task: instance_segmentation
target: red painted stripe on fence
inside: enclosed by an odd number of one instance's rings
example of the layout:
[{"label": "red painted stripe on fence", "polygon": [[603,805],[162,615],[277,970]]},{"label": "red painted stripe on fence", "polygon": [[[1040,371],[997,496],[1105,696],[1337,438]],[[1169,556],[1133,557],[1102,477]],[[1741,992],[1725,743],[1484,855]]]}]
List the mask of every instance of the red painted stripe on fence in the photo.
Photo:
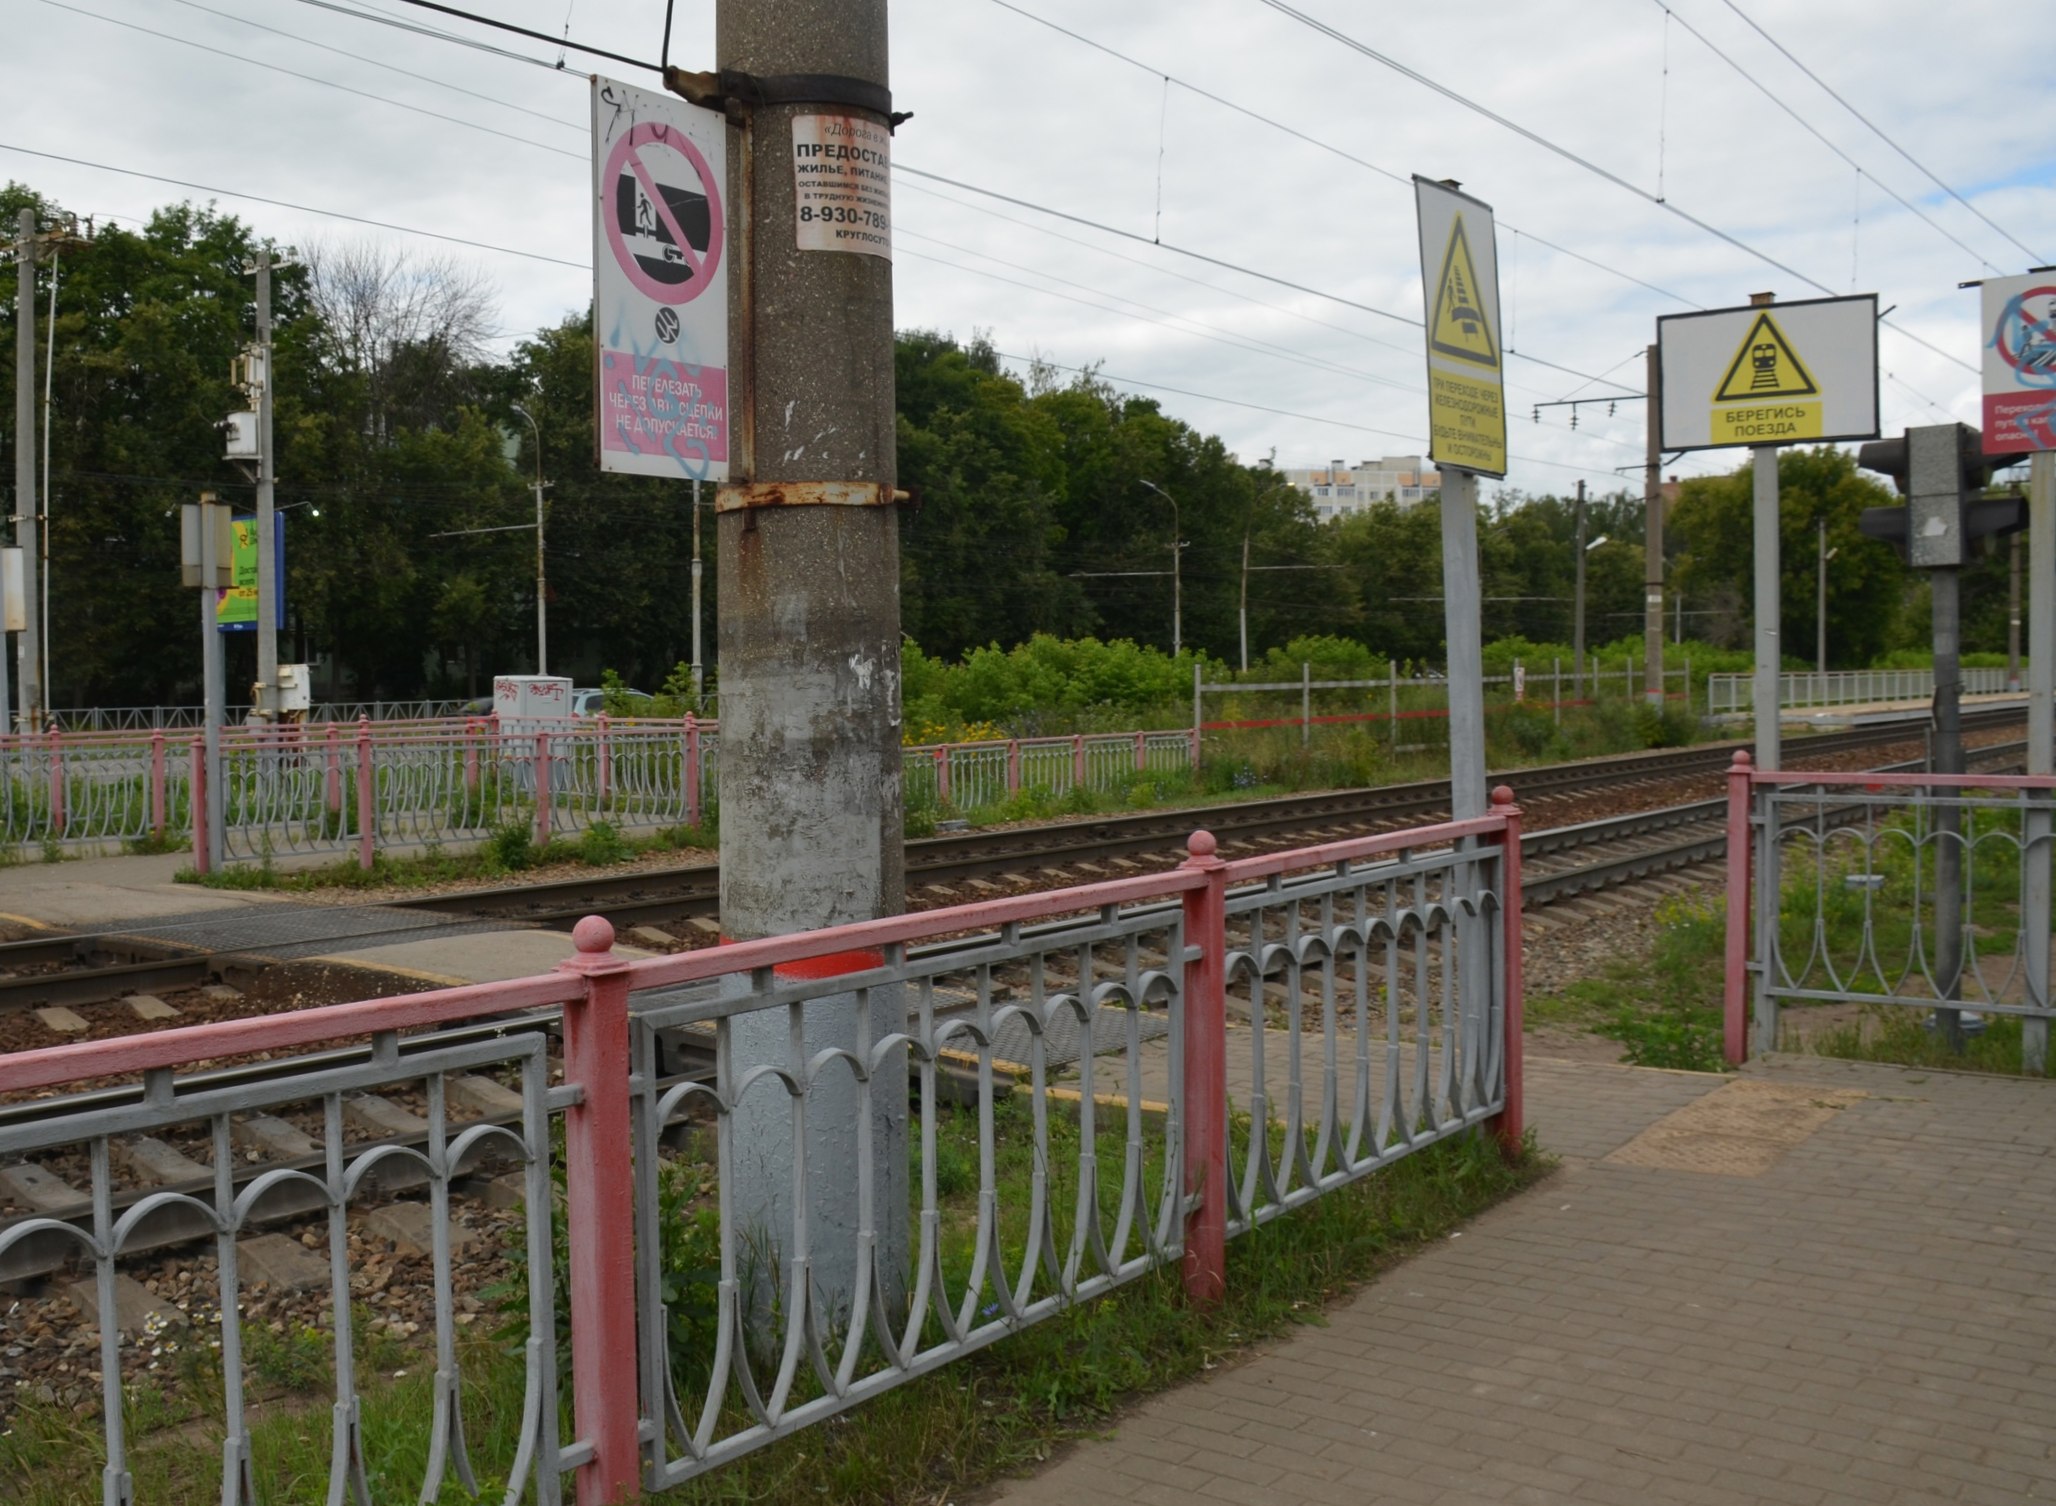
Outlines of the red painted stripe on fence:
[{"label": "red painted stripe on fence", "polygon": [[778,976],[807,980],[828,978],[875,969],[885,965],[885,954],[881,949],[860,949],[831,953],[774,964],[773,971]]}]

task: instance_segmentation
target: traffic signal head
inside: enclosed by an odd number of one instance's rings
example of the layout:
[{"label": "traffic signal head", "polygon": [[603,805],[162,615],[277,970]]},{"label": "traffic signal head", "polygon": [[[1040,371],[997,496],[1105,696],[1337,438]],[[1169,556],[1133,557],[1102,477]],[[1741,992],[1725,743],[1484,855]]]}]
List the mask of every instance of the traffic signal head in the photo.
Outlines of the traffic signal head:
[{"label": "traffic signal head", "polygon": [[1983,533],[2010,531],[2011,510],[1965,506],[1969,499],[1986,486],[1994,466],[1982,453],[1980,431],[1962,424],[1909,428],[1903,437],[1865,443],[1858,452],[1859,466],[1890,476],[1909,505],[1904,509],[1867,509],[1859,525],[1866,534],[1900,544],[1910,564],[1918,568],[1949,568],[1963,565],[1966,539]]}]

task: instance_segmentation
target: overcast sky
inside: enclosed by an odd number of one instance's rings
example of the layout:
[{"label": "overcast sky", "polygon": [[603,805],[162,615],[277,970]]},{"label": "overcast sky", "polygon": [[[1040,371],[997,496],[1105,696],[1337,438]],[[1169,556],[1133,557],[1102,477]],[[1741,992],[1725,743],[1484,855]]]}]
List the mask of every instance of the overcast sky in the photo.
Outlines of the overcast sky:
[{"label": "overcast sky", "polygon": [[[1884,426],[1977,419],[1977,298],[1960,281],[2056,261],[2056,112],[2027,7],[1998,0],[1615,0],[1448,0],[1421,6],[1298,0],[1314,19],[1551,144],[1545,146],[1258,0],[892,0],[895,105],[917,112],[895,141],[896,162],[1164,243],[1161,248],[902,173],[895,183],[897,323],[989,337],[1003,353],[1101,370],[1254,460],[1293,465],[1420,451],[1426,438],[1412,174],[1455,179],[1497,209],[1513,487],[1533,493],[1615,488],[1643,453],[1643,408],[1530,411],[1537,401],[1642,389],[1642,353],[1659,314],[1742,303],[1762,289],[1784,300],[1874,290],[1890,313],[1880,344]],[[452,31],[555,66],[557,49],[380,0],[0,0],[0,169],[79,212],[134,221],[167,199],[211,197],[282,241],[374,237],[467,258],[493,279],[508,341],[587,303],[589,70],[649,84],[652,74],[568,52],[562,74],[340,12],[356,10]],[[478,0],[496,16],[638,58],[656,57],[663,0]],[[675,0],[673,62],[712,67],[712,0]],[[234,196],[254,195],[454,237],[454,245]],[[25,154],[23,148],[229,190],[216,195]],[[1730,467],[1737,452],[1706,452],[1669,465],[1683,475]],[[1173,253],[1172,245],[1305,287],[1302,292]]]}]

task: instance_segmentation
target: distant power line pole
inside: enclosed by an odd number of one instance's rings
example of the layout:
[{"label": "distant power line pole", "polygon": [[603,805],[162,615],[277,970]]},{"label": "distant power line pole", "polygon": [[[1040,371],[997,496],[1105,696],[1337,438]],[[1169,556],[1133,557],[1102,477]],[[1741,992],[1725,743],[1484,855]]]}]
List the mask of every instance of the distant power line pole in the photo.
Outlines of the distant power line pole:
[{"label": "distant power line pole", "polygon": [[1660,417],[1660,369],[1658,347],[1652,343],[1646,350],[1646,449],[1644,487],[1645,515],[1645,695],[1652,705],[1662,706],[1665,695],[1664,662],[1664,503],[1661,481]]},{"label": "distant power line pole", "polygon": [[38,255],[37,216],[33,207],[19,210],[16,249],[18,284],[17,314],[16,437],[16,488],[14,541],[22,556],[22,607],[24,626],[17,643],[16,688],[20,731],[31,732],[40,729],[43,703],[40,625],[35,607],[38,596],[38,493],[35,468],[35,274]]},{"label": "distant power line pole", "polygon": [[1586,541],[1586,482],[1581,478],[1576,485],[1574,522],[1573,699],[1582,703],[1584,696],[1585,656],[1585,607],[1587,546]]},{"label": "distant power line pole", "polygon": [[276,468],[273,429],[275,378],[273,352],[270,249],[260,249],[256,271],[256,345],[261,365],[257,391],[259,448],[256,489],[257,568],[257,685],[252,699],[256,716],[269,724],[278,719],[278,659],[276,630],[280,588],[275,532],[274,487]]}]

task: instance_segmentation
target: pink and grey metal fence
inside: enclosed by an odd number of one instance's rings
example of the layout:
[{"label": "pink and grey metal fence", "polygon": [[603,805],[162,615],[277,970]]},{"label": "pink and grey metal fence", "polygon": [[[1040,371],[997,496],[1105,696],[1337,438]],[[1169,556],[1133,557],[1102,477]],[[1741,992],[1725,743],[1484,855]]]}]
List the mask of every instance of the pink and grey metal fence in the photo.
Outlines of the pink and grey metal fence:
[{"label": "pink and grey metal fence", "polygon": [[1839,1003],[1921,1011],[1950,1033],[2000,1020],[2020,1022],[2023,1070],[2047,1070],[2049,1021],[2056,1016],[2051,990],[2052,819],[2056,819],[2056,777],[1975,774],[1763,772],[1739,751],[1730,770],[1724,1050],[1731,1064],[1781,1046],[1784,1010]]},{"label": "pink and grey metal fence", "polygon": [[[210,782],[192,732],[49,732],[0,738],[0,849],[56,844],[77,850],[192,841],[195,807],[220,802],[224,851],[196,850],[197,867],[274,857],[353,854],[368,865],[378,850],[480,841],[511,826],[527,828],[539,844],[605,822],[625,830],[701,825],[716,804],[719,724],[695,720],[614,720],[604,715],[539,727],[503,728],[492,718],[236,727],[224,730],[220,767]],[[902,750],[908,803],[942,812],[976,813],[1026,793],[1121,792],[1151,778],[1183,773],[1196,766],[1195,740],[1183,730],[918,746]]]},{"label": "pink and grey metal fence", "polygon": [[[90,1180],[74,1210],[0,1222],[0,1268],[33,1241],[69,1241],[113,1313],[116,1280],[160,1219],[185,1218],[216,1244],[224,1500],[254,1501],[238,1242],[270,1218],[324,1231],[331,1292],[331,1499],[365,1478],[368,1380],[351,1367],[352,1214],[390,1185],[427,1191],[438,1228],[470,1163],[492,1153],[514,1166],[527,1215],[516,1309],[525,1315],[525,1402],[499,1456],[475,1460],[457,1402],[476,1354],[457,1342],[454,1308],[469,1272],[440,1233],[433,1251],[434,1432],[422,1498],[450,1478],[504,1480],[507,1500],[555,1501],[568,1473],[583,1504],[680,1483],[1159,1268],[1178,1266],[1195,1301],[1223,1295],[1228,1240],[1448,1136],[1483,1125],[1513,1148],[1522,1141],[1519,814],[1503,790],[1486,817],[1260,857],[1225,861],[1202,831],[1182,867],[1105,883],[659,957],[621,958],[604,920],[579,923],[576,958],[551,975],[0,1057],[0,1094],[43,1093],[140,1075],[129,1095],[0,1108],[0,1159],[83,1146]],[[138,1338],[106,1323],[101,1342],[104,1501],[131,1502],[133,1443],[122,1430],[124,1356]],[[123,1185],[134,1137],[179,1135],[212,1169],[191,1189]],[[362,1094],[415,1097],[421,1133],[363,1141],[350,1130]],[[254,1123],[299,1116],[309,1149],[289,1170],[245,1165]],[[568,1314],[572,1437],[557,1436],[557,1308]],[[261,1051],[263,1067],[195,1072],[198,1064]],[[563,1218],[548,1217],[553,1155],[561,1155]]]}]

